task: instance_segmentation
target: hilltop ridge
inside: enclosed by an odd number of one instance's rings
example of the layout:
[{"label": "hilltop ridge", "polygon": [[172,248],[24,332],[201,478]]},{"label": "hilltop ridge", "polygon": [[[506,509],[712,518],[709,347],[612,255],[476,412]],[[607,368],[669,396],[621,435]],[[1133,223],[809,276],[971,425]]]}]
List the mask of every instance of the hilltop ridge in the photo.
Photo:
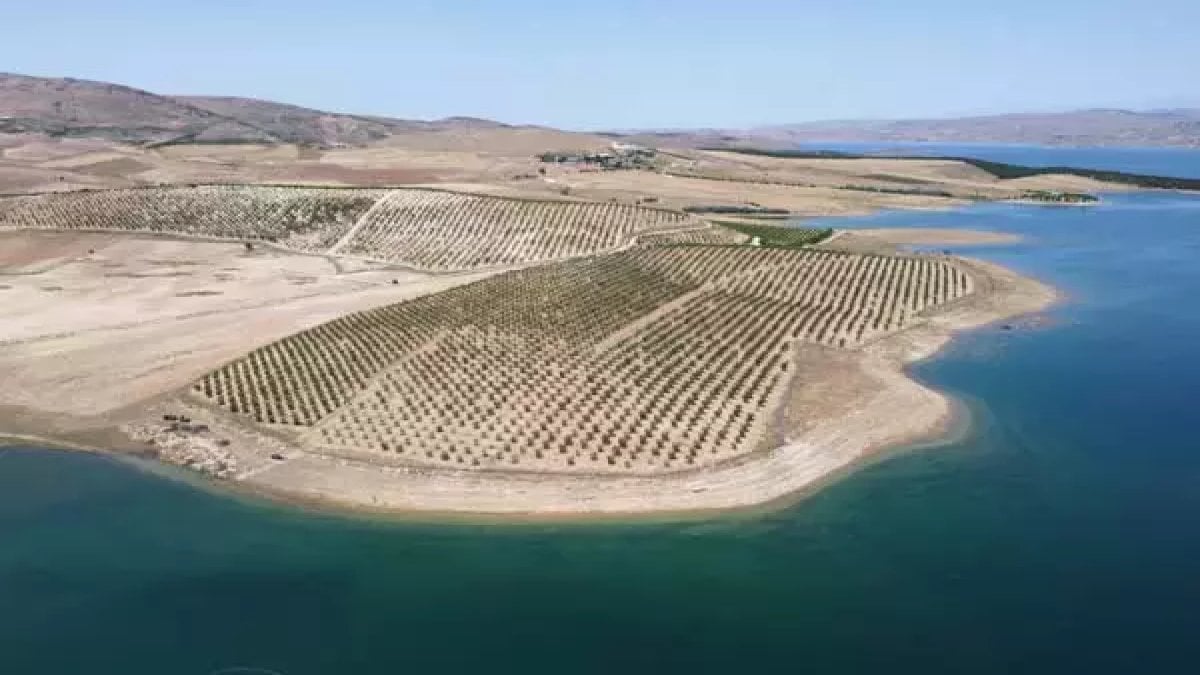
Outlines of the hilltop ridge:
[{"label": "hilltop ridge", "polygon": [[56,137],[87,138],[138,144],[184,143],[277,143],[327,147],[363,145],[399,134],[424,131],[467,130],[510,128],[506,124],[478,118],[456,117],[428,121],[328,112],[285,103],[245,97],[221,96],[164,95],[119,84],[72,78],[46,78],[0,72],[0,133],[38,133]]},{"label": "hilltop ridge", "polygon": [[[258,98],[220,95],[165,95],[119,84],[67,77],[40,77],[0,72],[0,133],[38,133],[56,137],[97,139],[136,144],[181,143],[253,143],[292,144],[324,148],[364,146],[394,137],[423,133],[527,129],[568,134],[577,133],[532,125],[513,125],[473,116],[452,116],[431,121],[329,111]],[[951,118],[832,120],[738,128],[633,129],[602,132],[604,136],[685,147],[754,145],[779,149],[816,141],[987,143],[1015,143],[1074,146],[1153,146],[1200,148],[1200,108],[1137,110],[1095,108],[1061,112],[1015,113]]]}]

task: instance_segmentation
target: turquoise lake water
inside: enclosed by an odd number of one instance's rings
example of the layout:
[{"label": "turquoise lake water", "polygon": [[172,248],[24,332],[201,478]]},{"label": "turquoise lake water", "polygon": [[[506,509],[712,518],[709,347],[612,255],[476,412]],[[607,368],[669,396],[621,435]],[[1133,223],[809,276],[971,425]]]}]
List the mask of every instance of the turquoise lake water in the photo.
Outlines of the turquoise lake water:
[{"label": "turquoise lake water", "polygon": [[1141,193],[1110,196],[1097,208],[981,205],[950,213],[889,213],[854,221],[869,226],[967,226],[1028,234],[1021,245],[961,250],[1007,264],[1053,283],[1070,295],[1041,329],[1010,331],[992,327],[964,335],[936,358],[913,369],[920,379],[961,396],[974,411],[975,426],[964,441],[881,461],[787,509],[682,523],[508,526],[371,522],[234,499],[151,475],[110,458],[24,449],[0,450],[0,674],[417,673],[1177,673],[1194,672],[1200,659],[1200,223],[1200,197]]}]

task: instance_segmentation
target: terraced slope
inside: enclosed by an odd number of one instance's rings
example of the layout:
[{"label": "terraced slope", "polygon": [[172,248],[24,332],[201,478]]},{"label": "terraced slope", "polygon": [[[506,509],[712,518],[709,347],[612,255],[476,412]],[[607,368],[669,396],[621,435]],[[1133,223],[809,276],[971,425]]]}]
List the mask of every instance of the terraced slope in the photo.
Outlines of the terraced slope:
[{"label": "terraced slope", "polygon": [[674,246],[630,251],[511,272],[450,291],[339,319],[266,346],[202,379],[193,393],[252,422],[294,430],[303,445],[333,454],[372,455],[411,464],[486,470],[642,473],[675,471],[729,460],[763,448],[770,440],[768,421],[796,376],[795,350],[806,342],[846,349],[913,324],[922,311],[972,293],[972,277],[949,260],[927,256],[869,256],[827,251],[718,246]]}]

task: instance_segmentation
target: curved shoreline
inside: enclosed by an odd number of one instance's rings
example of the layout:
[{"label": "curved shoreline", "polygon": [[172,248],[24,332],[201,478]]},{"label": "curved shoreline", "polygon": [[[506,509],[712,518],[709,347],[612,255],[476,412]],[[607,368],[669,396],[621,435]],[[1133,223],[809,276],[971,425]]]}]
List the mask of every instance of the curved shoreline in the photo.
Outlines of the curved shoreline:
[{"label": "curved shoreline", "polygon": [[970,435],[975,415],[963,401],[952,396],[944,396],[952,408],[943,425],[924,436],[917,433],[911,441],[885,445],[854,459],[795,490],[764,501],[736,506],[677,510],[569,512],[489,512],[465,510],[401,509],[378,508],[334,498],[306,495],[286,490],[267,488],[248,481],[216,479],[173,463],[128,452],[81,444],[39,435],[0,433],[0,454],[9,449],[90,454],[110,459],[124,466],[159,479],[180,483],[224,499],[233,499],[253,507],[274,507],[294,509],[317,516],[373,521],[383,523],[521,525],[568,523],[577,525],[631,523],[641,524],[690,522],[720,518],[755,517],[789,508],[871,465],[910,453],[934,449],[958,442]]},{"label": "curved shoreline", "polygon": [[541,474],[490,475],[461,472],[433,472],[395,467],[383,468],[347,459],[307,455],[276,465],[241,481],[252,489],[354,510],[378,513],[446,513],[545,520],[681,515],[759,508],[806,493],[890,449],[940,441],[954,425],[956,405],[950,397],[913,379],[906,370],[911,364],[935,356],[958,332],[1044,309],[1058,298],[1051,288],[994,264],[971,260],[966,262],[991,287],[968,302],[942,310],[925,323],[866,346],[857,357],[859,369],[882,385],[878,392],[859,402],[850,414],[829,418],[781,446],[736,464],[683,474],[649,477],[560,477]]},{"label": "curved shoreline", "polygon": [[[245,430],[219,428],[223,435],[232,431],[239,467],[246,468],[232,480],[208,481],[222,491],[256,495],[272,501],[300,505],[331,512],[429,520],[495,520],[520,521],[674,519],[779,508],[796,502],[869,462],[910,449],[945,443],[948,431],[969,429],[960,402],[913,379],[907,371],[911,364],[935,356],[958,332],[1045,309],[1059,297],[1051,288],[997,265],[977,260],[957,258],[980,282],[979,292],[943,308],[919,324],[845,354],[840,359],[847,375],[871,383],[844,414],[828,416],[779,446],[732,464],[680,474],[652,476],[558,476],[550,474],[497,474],[437,471],[375,464],[292,449],[283,441]],[[11,434],[7,437],[73,449],[95,450],[101,445],[77,441],[88,434],[71,433],[61,440],[41,435]],[[167,398],[144,412],[179,410],[180,400]],[[286,455],[282,461],[268,460],[267,455]]]}]

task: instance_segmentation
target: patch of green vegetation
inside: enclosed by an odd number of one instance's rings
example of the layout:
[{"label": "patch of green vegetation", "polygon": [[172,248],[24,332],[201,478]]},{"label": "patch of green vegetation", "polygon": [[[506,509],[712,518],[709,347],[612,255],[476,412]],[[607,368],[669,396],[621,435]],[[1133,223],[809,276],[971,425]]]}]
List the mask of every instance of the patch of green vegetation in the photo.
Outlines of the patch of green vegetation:
[{"label": "patch of green vegetation", "polygon": [[878,173],[868,174],[862,176],[865,178],[889,182],[917,185],[928,185],[934,182],[927,179],[892,174]]},{"label": "patch of green vegetation", "polygon": [[1035,190],[1023,193],[1022,198],[1036,201],[1054,203],[1090,203],[1097,202],[1098,198],[1093,195],[1081,193],[1048,191],[1044,190]]},{"label": "patch of green vegetation", "polygon": [[754,213],[738,214],[739,217],[758,221],[774,221],[789,220],[794,217],[789,210],[787,213],[768,213],[764,214],[760,213]]},{"label": "patch of green vegetation", "polygon": [[971,158],[950,157],[941,159],[954,159],[973,165],[999,178],[1004,179],[1053,174],[1063,174],[1079,176],[1097,180],[1146,188],[1192,190],[1200,190],[1200,179],[1181,178],[1143,174],[1137,174],[1114,171],[1061,166],[1045,167],[1033,167],[988,161]]},{"label": "patch of green vegetation", "polygon": [[835,186],[836,189],[885,194],[892,194],[914,196],[925,196],[947,198],[957,198],[955,194],[948,191],[942,190],[907,188],[899,188],[880,186],[856,185],[848,184]]},{"label": "patch of green vegetation", "polygon": [[760,245],[775,247],[801,247],[815,244],[826,239],[831,236],[833,232],[832,228],[817,228],[785,227],[761,224],[755,224],[733,221],[712,221],[722,226],[757,239]]},{"label": "patch of green vegetation", "polygon": [[698,214],[706,213],[719,214],[732,214],[752,216],[787,216],[791,213],[786,209],[764,207],[752,205],[742,206],[720,205],[695,205],[683,207],[683,212]]}]

